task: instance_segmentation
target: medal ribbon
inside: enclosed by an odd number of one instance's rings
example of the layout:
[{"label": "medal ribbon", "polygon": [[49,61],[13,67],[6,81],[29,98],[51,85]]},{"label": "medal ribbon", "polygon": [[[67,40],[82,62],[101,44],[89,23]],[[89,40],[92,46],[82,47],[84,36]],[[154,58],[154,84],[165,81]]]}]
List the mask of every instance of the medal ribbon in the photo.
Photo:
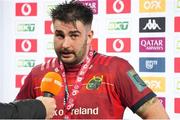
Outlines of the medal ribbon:
[{"label": "medal ribbon", "polygon": [[[67,80],[66,79],[65,71],[62,61],[60,61],[60,69],[62,73],[62,77],[64,82],[65,90],[64,101],[65,111],[67,112],[73,108],[74,106],[74,101],[76,96],[79,92],[79,91],[82,86],[82,80],[83,80],[86,73],[89,67],[91,59],[92,59],[93,55],[93,52],[90,48],[90,52],[89,50],[88,54],[81,67],[76,78],[76,80],[73,86],[72,91],[69,95]],[[66,119],[70,117],[66,115],[65,117]]]}]

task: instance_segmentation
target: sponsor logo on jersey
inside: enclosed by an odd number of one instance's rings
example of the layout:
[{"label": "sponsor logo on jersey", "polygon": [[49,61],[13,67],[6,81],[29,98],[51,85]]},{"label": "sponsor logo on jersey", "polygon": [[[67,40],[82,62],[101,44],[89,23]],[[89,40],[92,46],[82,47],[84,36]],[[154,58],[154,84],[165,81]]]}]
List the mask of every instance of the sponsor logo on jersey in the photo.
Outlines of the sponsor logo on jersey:
[{"label": "sponsor logo on jersey", "polygon": [[91,43],[93,51],[94,50],[98,51],[98,39],[97,38],[93,38],[92,42]]},{"label": "sponsor logo on jersey", "polygon": [[22,68],[26,68],[30,67],[31,68],[35,66],[35,60],[33,59],[19,59],[17,62],[17,67],[21,68],[24,67]]},{"label": "sponsor logo on jersey", "polygon": [[99,76],[95,76],[87,83],[86,88],[89,90],[94,90],[98,89],[101,84],[103,79],[103,75]]},{"label": "sponsor logo on jersey", "polygon": [[54,29],[52,21],[45,21],[45,34],[53,34]]},{"label": "sponsor logo on jersey", "polygon": [[138,90],[139,91],[141,92],[147,87],[145,83],[144,82],[134,70],[131,70],[127,72],[127,73],[129,77],[132,81]]},{"label": "sponsor logo on jersey", "polygon": [[37,16],[37,3],[30,3],[26,2],[28,3],[16,3],[16,16]]},{"label": "sponsor logo on jersey", "polygon": [[165,109],[166,107],[166,98],[164,97],[158,97],[158,98],[162,104]]},{"label": "sponsor logo on jersey", "polygon": [[176,32],[180,32],[180,23],[179,25],[180,21],[180,17],[175,17],[174,26],[174,31]]},{"label": "sponsor logo on jersey", "polygon": [[165,58],[161,57],[163,58],[160,57],[158,58],[152,57],[145,57],[143,58],[144,57],[140,58],[139,64],[139,68],[140,72],[165,72]]},{"label": "sponsor logo on jersey", "polygon": [[180,73],[180,58],[174,58],[174,72],[176,73]]},{"label": "sponsor logo on jersey", "polygon": [[123,31],[127,31],[128,30],[129,22],[130,21],[124,20],[112,20],[114,21],[109,21],[108,24],[108,28],[107,26],[109,32],[110,31],[119,31],[117,32]]},{"label": "sponsor logo on jersey", "polygon": [[18,23],[16,26],[17,32],[34,32],[35,30],[35,28],[36,24],[34,23]]},{"label": "sponsor logo on jersey", "polygon": [[149,88],[150,88],[155,92],[165,92],[165,78],[163,77],[142,77],[142,78]]},{"label": "sponsor logo on jersey", "polygon": [[107,38],[106,43],[106,52],[130,52],[131,46],[130,38]]},{"label": "sponsor logo on jersey", "polygon": [[94,14],[98,14],[98,0],[78,0],[85,5],[89,6],[93,11]]},{"label": "sponsor logo on jersey", "polygon": [[130,13],[131,11],[131,0],[106,0],[106,13],[109,14],[115,14],[126,13]]},{"label": "sponsor logo on jersey", "polygon": [[139,43],[139,51],[142,52],[165,52],[165,37],[146,37],[144,38],[140,38]]},{"label": "sponsor logo on jersey", "polygon": [[180,98],[174,98],[174,112],[176,113],[180,113],[180,106],[179,108],[180,104]]},{"label": "sponsor logo on jersey", "polygon": [[152,17],[148,18],[140,18],[139,23],[139,32],[165,32],[165,17]]},{"label": "sponsor logo on jersey", "polygon": [[37,40],[35,39],[16,39],[16,52],[37,52]]},{"label": "sponsor logo on jersey", "polygon": [[140,0],[140,12],[165,12],[165,7],[166,5],[165,0]]},{"label": "sponsor logo on jersey", "polygon": [[21,88],[24,83],[25,79],[27,76],[28,75],[16,75],[16,88]]}]

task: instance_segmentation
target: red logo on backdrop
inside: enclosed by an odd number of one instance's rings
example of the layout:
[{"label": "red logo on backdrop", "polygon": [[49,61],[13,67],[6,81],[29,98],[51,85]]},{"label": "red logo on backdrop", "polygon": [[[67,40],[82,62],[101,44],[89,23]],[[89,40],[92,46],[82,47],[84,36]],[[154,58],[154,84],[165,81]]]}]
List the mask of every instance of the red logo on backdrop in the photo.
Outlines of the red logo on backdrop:
[{"label": "red logo on backdrop", "polygon": [[130,52],[130,45],[131,47],[130,42],[130,38],[108,38],[106,42],[106,52]]},{"label": "red logo on backdrop", "polygon": [[91,43],[92,47],[92,49],[98,51],[98,39],[96,38],[94,38]]},{"label": "red logo on backdrop", "polygon": [[180,104],[180,98],[175,98],[174,101],[175,99],[174,103],[175,107],[174,105],[174,112],[176,113],[180,113],[180,106],[179,108]]},{"label": "red logo on backdrop", "polygon": [[37,52],[37,40],[35,39],[16,39],[16,52]]},{"label": "red logo on backdrop", "polygon": [[107,0],[106,3],[106,10],[107,14],[113,14],[126,13],[130,13],[131,9],[130,11],[131,7],[131,1],[129,0]]},{"label": "red logo on backdrop", "polygon": [[37,16],[37,3],[16,3],[16,16]]},{"label": "red logo on backdrop", "polygon": [[175,17],[174,28],[175,33],[176,32],[180,32],[180,23],[179,25],[180,21],[180,17]]},{"label": "red logo on backdrop", "polygon": [[45,34],[53,34],[53,25],[52,21],[45,21]]},{"label": "red logo on backdrop", "polygon": [[24,83],[25,79],[27,76],[25,75],[16,75],[16,88],[21,88]]},{"label": "red logo on backdrop", "polygon": [[175,58],[174,61],[174,69],[175,73],[180,73],[180,58]]}]

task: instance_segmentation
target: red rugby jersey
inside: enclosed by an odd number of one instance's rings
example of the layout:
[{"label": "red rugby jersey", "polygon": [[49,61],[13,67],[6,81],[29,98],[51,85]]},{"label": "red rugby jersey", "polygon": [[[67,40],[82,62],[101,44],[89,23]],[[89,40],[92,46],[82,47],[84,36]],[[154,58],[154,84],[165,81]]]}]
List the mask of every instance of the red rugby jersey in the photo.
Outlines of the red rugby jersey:
[{"label": "red rugby jersey", "polygon": [[[55,97],[57,105],[57,109],[53,118],[63,119],[65,114],[69,114],[71,119],[122,119],[125,108],[128,107],[134,112],[143,104],[150,99],[156,95],[147,87],[138,75],[134,70],[132,66],[125,60],[121,58],[117,57],[107,56],[97,53],[95,53],[88,70],[83,81],[80,91],[77,95],[74,106],[69,112],[65,113],[64,108],[64,86],[62,91]],[[41,81],[43,77],[47,72],[54,71],[61,73],[58,61],[56,57],[45,63],[34,67],[27,77],[24,84],[21,89],[16,98],[16,99],[20,99],[35,98],[41,95],[40,86]],[[66,74],[68,85],[69,92],[71,92],[74,83],[79,70],[80,70],[81,65],[78,65],[72,68],[66,68]]]}]

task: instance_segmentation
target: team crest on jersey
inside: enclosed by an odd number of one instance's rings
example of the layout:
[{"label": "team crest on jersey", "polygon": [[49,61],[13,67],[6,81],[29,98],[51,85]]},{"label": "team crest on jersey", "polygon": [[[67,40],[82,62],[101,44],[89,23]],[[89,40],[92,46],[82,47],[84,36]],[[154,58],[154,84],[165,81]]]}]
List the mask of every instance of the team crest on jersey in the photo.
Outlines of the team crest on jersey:
[{"label": "team crest on jersey", "polygon": [[134,70],[131,70],[127,72],[127,73],[129,77],[132,81],[138,90],[139,91],[141,92],[147,87],[145,83],[144,82]]},{"label": "team crest on jersey", "polygon": [[95,76],[91,79],[90,80],[86,86],[87,89],[90,90],[94,90],[98,88],[101,84],[103,79],[103,75],[99,76]]}]

